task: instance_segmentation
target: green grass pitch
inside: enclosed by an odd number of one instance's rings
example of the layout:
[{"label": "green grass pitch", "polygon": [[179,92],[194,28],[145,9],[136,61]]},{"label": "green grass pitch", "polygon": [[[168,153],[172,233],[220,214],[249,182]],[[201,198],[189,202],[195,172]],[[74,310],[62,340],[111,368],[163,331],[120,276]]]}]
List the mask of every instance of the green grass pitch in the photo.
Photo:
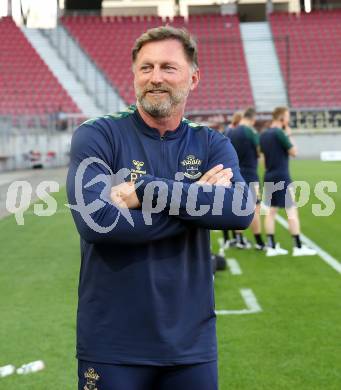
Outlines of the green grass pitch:
[{"label": "green grass pitch", "polygon": [[[238,310],[246,307],[238,290],[245,288],[252,289],[263,311],[255,314],[217,316],[220,390],[304,390],[324,390],[341,389],[341,276],[317,256],[313,257],[295,258],[288,256],[269,258],[253,250],[245,251],[230,249],[226,255],[237,259],[243,271],[243,275],[231,275],[228,270],[215,274],[216,309]],[[40,359],[45,361],[46,369],[41,372],[24,376],[14,375],[0,379],[0,390],[76,390],[75,328],[77,289],[79,266],[79,241],[70,215],[66,212],[43,218],[27,213],[24,226],[17,226],[12,215],[0,222],[0,366],[11,364],[18,365]],[[336,211],[330,217],[314,217],[311,210],[311,203],[320,203],[313,195],[308,205],[300,210],[303,232],[336,259],[341,260],[340,231],[341,190],[331,195],[336,204]],[[292,166],[294,180],[307,180],[312,185],[321,180],[332,180],[341,184],[341,163],[323,163],[316,161],[293,161]],[[277,224],[277,237],[283,247],[291,249],[292,243],[288,232]],[[64,210],[65,193],[63,190],[57,197],[60,208]],[[221,233],[212,233],[212,250],[217,251],[216,239]]]}]

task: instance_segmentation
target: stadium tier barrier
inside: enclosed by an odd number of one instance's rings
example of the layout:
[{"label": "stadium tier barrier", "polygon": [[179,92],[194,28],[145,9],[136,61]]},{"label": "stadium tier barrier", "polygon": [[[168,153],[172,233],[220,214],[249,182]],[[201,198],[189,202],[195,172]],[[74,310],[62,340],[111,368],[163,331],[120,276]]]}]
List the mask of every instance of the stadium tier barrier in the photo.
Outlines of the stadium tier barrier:
[{"label": "stadium tier barrier", "polygon": [[[72,133],[67,132],[52,134],[46,134],[42,133],[38,134],[0,134],[0,146],[5,142],[6,148],[0,147],[0,171],[5,171],[40,167],[47,168],[52,167],[67,166],[69,162],[69,155]],[[322,152],[326,151],[333,152],[339,152],[341,143],[341,130],[325,130],[323,131],[298,131],[294,134],[296,143],[298,147],[300,159],[319,159]]]},{"label": "stadium tier barrier", "polygon": [[[69,151],[73,132],[86,118],[78,113],[74,115],[62,113],[57,115],[15,116],[0,116],[0,171],[21,169],[33,167],[36,162],[42,161],[43,167],[67,166],[69,159]],[[295,137],[299,150],[299,158],[319,158],[322,151],[336,151],[340,149],[341,141],[341,109],[337,111],[293,111],[292,115]],[[224,127],[231,117],[232,112],[226,112],[219,114],[212,112],[204,112],[199,115],[187,116],[191,119],[215,127]],[[272,116],[268,113],[259,113],[258,118],[264,125]]]},{"label": "stadium tier barrier", "polygon": [[0,115],[0,171],[22,169],[42,166],[47,167],[67,166],[69,159],[69,154],[71,139],[73,132],[86,118],[80,114],[54,113],[53,114],[27,115],[14,116],[12,115]]}]

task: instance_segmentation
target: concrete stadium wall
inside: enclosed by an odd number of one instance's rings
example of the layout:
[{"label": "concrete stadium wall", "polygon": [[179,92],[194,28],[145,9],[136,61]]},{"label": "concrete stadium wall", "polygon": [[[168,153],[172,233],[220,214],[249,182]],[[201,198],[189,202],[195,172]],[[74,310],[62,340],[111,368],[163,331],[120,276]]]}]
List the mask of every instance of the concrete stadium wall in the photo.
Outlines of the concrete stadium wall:
[{"label": "concrete stadium wall", "polygon": [[341,150],[341,130],[324,130],[322,131],[301,131],[293,132],[297,145],[299,154],[298,158],[303,159],[319,159],[321,151],[332,151]]},{"label": "concrete stadium wall", "polygon": [[[32,150],[41,152],[43,165],[46,167],[51,167],[66,166],[69,161],[69,153],[72,134],[70,133],[45,134],[29,135],[14,134],[0,135],[0,171],[24,169],[32,166],[25,156]],[[322,151],[330,151],[341,150],[341,131],[333,130],[323,131],[294,131],[294,135],[299,151],[299,159],[319,159]],[[49,160],[47,157],[47,151],[52,151],[56,153],[55,159]]]},{"label": "concrete stadium wall", "polygon": [[[31,163],[27,158],[29,151],[39,151],[42,156],[42,162],[45,167],[53,167],[64,166],[68,164],[71,141],[72,134],[68,133],[62,134],[0,134],[0,171],[16,170],[20,169],[31,168]],[[50,151],[55,152],[56,156],[52,159],[46,154]]]}]

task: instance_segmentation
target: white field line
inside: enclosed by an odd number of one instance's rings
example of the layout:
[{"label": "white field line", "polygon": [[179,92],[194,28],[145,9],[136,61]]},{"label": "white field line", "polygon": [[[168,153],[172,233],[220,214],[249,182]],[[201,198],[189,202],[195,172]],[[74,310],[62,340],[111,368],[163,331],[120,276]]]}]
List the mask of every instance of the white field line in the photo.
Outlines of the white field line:
[{"label": "white field line", "polygon": [[52,217],[57,214],[67,214],[71,215],[71,213],[70,209],[66,208],[58,208],[53,214],[45,216],[38,216],[35,214],[33,209],[25,210],[27,211],[21,210],[19,210],[15,213],[9,212],[5,209],[3,213],[1,212],[4,210],[0,210],[0,221],[2,218],[9,217],[15,218],[15,215],[16,213],[20,215],[23,214],[24,217],[28,216],[33,215],[37,217],[43,218]]},{"label": "white field line", "polygon": [[[319,257],[336,271],[341,274],[341,263],[320,247],[306,236],[303,234],[301,234],[301,238],[303,243],[316,250]],[[282,217],[278,215],[276,217],[277,222],[285,228],[288,229],[288,224],[286,220]]]},{"label": "white field line", "polygon": [[222,237],[218,237],[220,238],[217,238],[217,240],[219,247],[223,247],[224,245],[224,239]]},{"label": "white field line", "polygon": [[241,275],[242,273],[242,271],[239,264],[236,259],[232,258],[226,258],[227,264],[232,275]]},{"label": "white field line", "polygon": [[[51,216],[52,216],[56,214],[70,214],[71,216],[71,210],[68,208],[60,208],[56,210]],[[34,212],[34,210],[28,210],[24,212],[24,216],[29,215],[37,215]]]},{"label": "white field line", "polygon": [[217,315],[238,315],[251,314],[258,313],[262,311],[262,309],[257,300],[252,290],[250,289],[240,289],[240,293],[244,301],[247,308],[246,309],[236,310],[217,310],[215,311]]}]

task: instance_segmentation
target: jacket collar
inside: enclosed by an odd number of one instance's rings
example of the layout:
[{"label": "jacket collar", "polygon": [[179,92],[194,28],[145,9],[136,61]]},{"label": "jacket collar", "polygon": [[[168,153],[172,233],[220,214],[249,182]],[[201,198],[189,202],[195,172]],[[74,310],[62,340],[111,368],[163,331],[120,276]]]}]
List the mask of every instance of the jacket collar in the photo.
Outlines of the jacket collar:
[{"label": "jacket collar", "polygon": [[[129,107],[134,111],[134,112],[132,116],[135,123],[138,127],[139,130],[146,135],[156,139],[160,139],[161,137],[159,132],[157,128],[150,127],[142,118],[135,104]],[[166,140],[170,139],[174,139],[180,137],[186,127],[186,122],[182,119],[177,128],[173,130],[167,130],[163,136],[162,138]]]}]

